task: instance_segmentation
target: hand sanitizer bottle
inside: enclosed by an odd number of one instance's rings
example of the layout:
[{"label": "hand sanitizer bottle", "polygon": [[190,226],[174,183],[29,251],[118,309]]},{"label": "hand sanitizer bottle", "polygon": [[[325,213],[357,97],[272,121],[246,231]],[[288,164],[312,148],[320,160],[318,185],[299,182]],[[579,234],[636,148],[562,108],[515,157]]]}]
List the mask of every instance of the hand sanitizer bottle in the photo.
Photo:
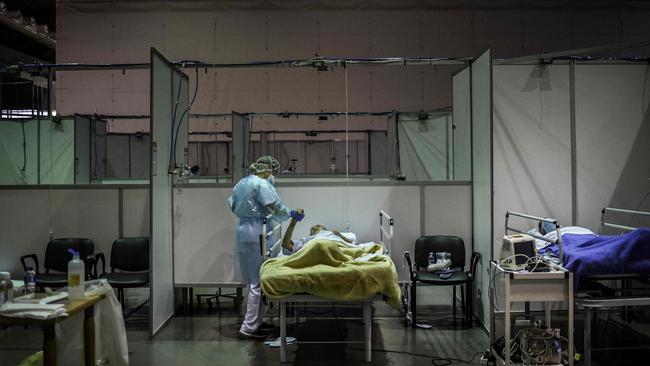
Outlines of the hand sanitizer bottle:
[{"label": "hand sanitizer bottle", "polygon": [[68,296],[71,301],[81,300],[85,299],[85,269],[84,262],[80,260],[79,252],[69,249],[68,251],[73,254],[73,258],[68,264]]}]

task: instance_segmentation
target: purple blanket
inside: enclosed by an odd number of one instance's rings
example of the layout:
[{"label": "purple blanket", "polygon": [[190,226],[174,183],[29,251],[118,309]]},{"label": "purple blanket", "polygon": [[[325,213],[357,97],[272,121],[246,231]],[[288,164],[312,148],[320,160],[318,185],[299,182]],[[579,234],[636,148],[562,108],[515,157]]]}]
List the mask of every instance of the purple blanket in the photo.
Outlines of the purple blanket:
[{"label": "purple blanket", "polygon": [[[564,253],[564,267],[574,272],[574,277],[576,288],[579,283],[580,278],[593,275],[601,275],[631,273],[643,275],[650,275],[650,228],[642,228],[620,235],[613,236],[581,234],[562,234]],[[557,245],[553,244],[544,249],[558,255]]]}]

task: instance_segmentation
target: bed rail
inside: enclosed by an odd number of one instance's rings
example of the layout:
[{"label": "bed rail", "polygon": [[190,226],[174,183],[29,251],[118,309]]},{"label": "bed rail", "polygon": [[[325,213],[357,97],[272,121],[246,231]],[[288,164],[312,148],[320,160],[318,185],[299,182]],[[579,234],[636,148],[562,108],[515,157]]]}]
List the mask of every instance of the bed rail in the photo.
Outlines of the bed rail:
[{"label": "bed rail", "polygon": [[[560,231],[561,226],[557,220],[517,212],[513,211],[507,211],[505,217],[505,233],[512,232],[530,235],[531,236],[537,239],[551,243],[557,243],[559,250],[559,255],[560,263],[563,263],[563,250],[562,237]],[[513,216],[522,218],[550,223],[554,225],[556,229],[558,239],[555,241],[547,238],[543,236],[526,232],[510,226],[509,221],[510,216]]]},{"label": "bed rail", "polygon": [[607,227],[619,229],[627,231],[632,231],[637,229],[637,227],[633,227],[624,225],[617,224],[612,222],[605,222],[606,212],[614,212],[632,214],[632,218],[635,215],[650,216],[650,212],[639,211],[624,209],[606,207],[601,210],[601,232],[604,227]]},{"label": "bed rail", "polygon": [[[379,227],[380,231],[380,241],[384,244],[387,249],[388,254],[390,254],[392,250],[392,245],[394,234],[394,221],[392,217],[388,215],[384,210],[380,210],[379,214],[380,218],[380,223]],[[388,228],[385,228],[384,224],[386,221],[388,224]]]},{"label": "bed rail", "polygon": [[[282,224],[280,223],[274,227],[270,231],[266,229],[268,224],[271,219],[272,215],[269,215],[264,218],[262,228],[262,232],[260,235],[260,253],[262,257],[267,258],[273,255],[273,254],[278,248],[282,242]],[[272,245],[268,250],[266,249],[268,240],[277,230],[278,234],[275,241]]]}]

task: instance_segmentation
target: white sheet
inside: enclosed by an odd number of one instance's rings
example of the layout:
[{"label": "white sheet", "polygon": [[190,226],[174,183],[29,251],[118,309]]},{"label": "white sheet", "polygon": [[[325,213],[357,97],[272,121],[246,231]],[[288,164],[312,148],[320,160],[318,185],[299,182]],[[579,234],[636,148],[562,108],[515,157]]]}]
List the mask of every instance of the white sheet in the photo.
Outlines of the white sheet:
[{"label": "white sheet", "polygon": [[[575,226],[571,226],[569,227],[564,227],[560,228],[560,235],[569,234],[595,234],[591,230],[583,227]],[[540,239],[535,239],[535,244],[537,251],[549,245],[551,243]],[[551,241],[556,242],[558,238],[556,230],[550,232],[543,236]],[[532,234],[541,235],[537,229],[532,229],[527,233],[534,233]]]}]

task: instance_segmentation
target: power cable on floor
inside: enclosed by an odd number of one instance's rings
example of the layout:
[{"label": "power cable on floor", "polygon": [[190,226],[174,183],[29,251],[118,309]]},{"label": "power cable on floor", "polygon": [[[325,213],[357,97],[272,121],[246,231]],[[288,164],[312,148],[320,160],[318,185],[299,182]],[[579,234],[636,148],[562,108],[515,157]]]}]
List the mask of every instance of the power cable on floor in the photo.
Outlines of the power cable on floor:
[{"label": "power cable on floor", "polygon": [[[398,354],[406,354],[417,357],[430,358],[431,362],[434,366],[446,366],[454,364],[471,364],[475,360],[477,356],[481,355],[485,352],[478,352],[473,355],[471,359],[465,360],[455,358],[434,356],[420,353],[416,353],[405,351],[401,351],[381,349],[372,349],[373,352],[395,353]],[[349,348],[349,349],[361,351],[365,351],[365,349],[359,348]]]}]

